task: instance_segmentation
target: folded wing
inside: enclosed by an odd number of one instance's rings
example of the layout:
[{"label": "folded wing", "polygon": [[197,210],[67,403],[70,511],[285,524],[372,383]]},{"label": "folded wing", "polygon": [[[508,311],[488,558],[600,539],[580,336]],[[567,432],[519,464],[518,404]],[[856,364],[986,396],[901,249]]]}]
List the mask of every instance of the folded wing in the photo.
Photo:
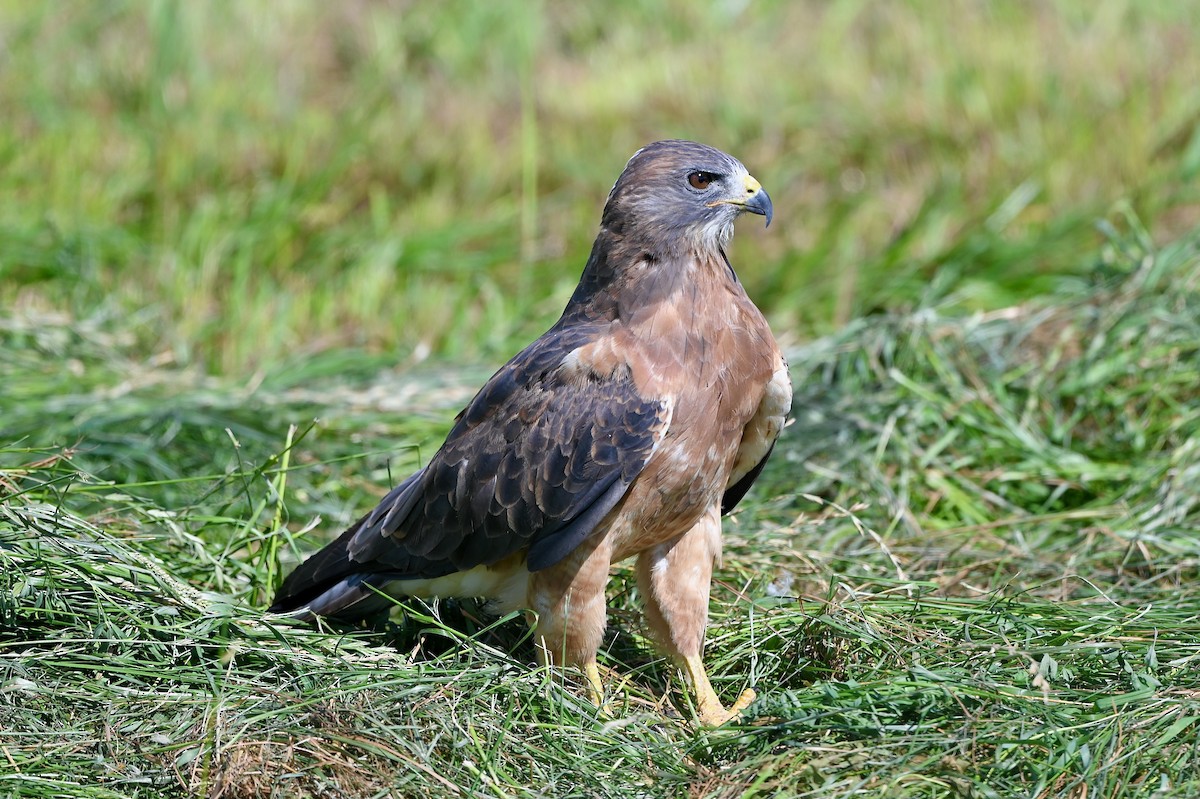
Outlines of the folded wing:
[{"label": "folded wing", "polygon": [[583,379],[560,368],[566,355],[603,334],[603,328],[554,327],[495,374],[458,418],[444,445],[424,468],[396,487],[378,506],[336,540],[289,575],[276,596],[272,610],[279,612],[311,607],[317,615],[336,615],[343,607],[361,601],[371,588],[394,580],[433,578],[502,560],[526,549],[528,569],[535,571],[554,565],[581,543],[620,500],[666,432],[670,414],[669,399],[641,397],[626,371]]}]

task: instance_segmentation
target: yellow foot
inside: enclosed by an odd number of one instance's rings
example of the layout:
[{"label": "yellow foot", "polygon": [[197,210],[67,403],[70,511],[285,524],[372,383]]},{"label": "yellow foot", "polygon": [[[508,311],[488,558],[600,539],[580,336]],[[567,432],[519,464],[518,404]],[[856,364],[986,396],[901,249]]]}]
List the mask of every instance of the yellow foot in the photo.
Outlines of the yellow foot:
[{"label": "yellow foot", "polygon": [[607,706],[604,701],[604,689],[597,663],[594,661],[583,665],[583,670],[588,684],[587,688],[589,699],[599,708],[603,711],[607,712]]},{"label": "yellow foot", "polygon": [[710,703],[701,703],[698,712],[698,720],[702,726],[715,727],[720,726],[740,716],[743,712],[756,698],[756,692],[752,689],[745,689],[735,702],[728,710],[724,708],[714,694]]},{"label": "yellow foot", "polygon": [[696,697],[698,722],[702,725],[713,727],[722,725],[740,715],[756,699],[756,693],[751,689],[746,689],[727,711],[716,695],[709,681],[704,667],[699,655],[683,657],[683,668],[691,682]]}]

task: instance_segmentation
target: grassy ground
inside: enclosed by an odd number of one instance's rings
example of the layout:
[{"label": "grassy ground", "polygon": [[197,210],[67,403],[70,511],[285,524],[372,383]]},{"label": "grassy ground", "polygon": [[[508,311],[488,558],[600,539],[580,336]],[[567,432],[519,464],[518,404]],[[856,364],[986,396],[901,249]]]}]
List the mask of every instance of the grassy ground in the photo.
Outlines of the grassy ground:
[{"label": "grassy ground", "polygon": [[[1129,4],[874,6],[845,2],[767,5],[617,4],[601,13],[577,7],[185,4],[0,5],[0,237],[0,767],[0,795],[47,797],[265,796],[1170,797],[1200,792],[1200,314],[1198,30],[1179,5]],[[755,493],[728,525],[707,660],[725,698],[752,683],[761,696],[740,726],[695,731],[675,672],[647,646],[630,573],[614,575],[606,663],[623,678],[610,716],[597,716],[569,675],[537,669],[521,622],[483,618],[470,602],[412,606],[383,629],[345,634],[270,623],[260,610],[282,571],[369,505],[429,452],[488,369],[552,320],[577,275],[606,189],[636,145],[667,134],[708,140],[741,156],[776,198],[778,226],[739,234],[733,259],[790,346],[797,397],[793,422]]]}]

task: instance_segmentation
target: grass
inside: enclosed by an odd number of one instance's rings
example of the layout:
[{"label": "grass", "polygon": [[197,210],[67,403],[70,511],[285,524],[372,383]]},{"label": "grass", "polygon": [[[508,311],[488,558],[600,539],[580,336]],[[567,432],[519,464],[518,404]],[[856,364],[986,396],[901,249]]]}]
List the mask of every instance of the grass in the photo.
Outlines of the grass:
[{"label": "grass", "polygon": [[1163,242],[1200,224],[1197,51],[1191,14],[1173,4],[1063,2],[1041,5],[957,2],[942,15],[908,1],[879,7],[854,1],[697,6],[678,0],[589,8],[549,4],[301,4],[286,10],[254,3],[124,2],[72,6],[0,3],[4,69],[0,76],[0,156],[6,189],[0,197],[0,304],[35,311],[124,317],[146,352],[207,371],[240,375],[332,348],[365,348],[404,363],[430,355],[457,360],[496,360],[546,329],[569,294],[593,236],[603,198],[630,153],[654,138],[682,136],[712,143],[739,155],[772,193],[779,214],[770,232],[743,230],[737,248],[739,271],[779,329],[800,340],[831,332],[868,310],[917,306],[933,292],[975,308],[1002,308],[1087,270],[1086,255],[1101,244],[1091,223],[1125,200]]},{"label": "grass", "polygon": [[[1200,238],[1159,247],[1132,229],[1095,254],[1092,276],[1058,294],[995,313],[951,317],[933,310],[872,316],[796,352],[796,418],[753,503],[727,526],[727,556],[715,594],[709,658],[719,690],[730,697],[749,681],[762,695],[742,725],[715,731],[696,731],[660,699],[679,696],[678,678],[644,640],[631,573],[621,568],[613,581],[613,629],[603,659],[624,678],[612,716],[598,716],[564,675],[537,669],[521,621],[481,618],[470,603],[417,605],[382,629],[346,634],[280,624],[260,616],[263,594],[318,528],[336,529],[420,456],[393,441],[435,442],[463,395],[464,378],[417,373],[410,378],[427,399],[398,421],[362,400],[391,395],[396,383],[313,376],[303,394],[267,379],[250,394],[220,380],[158,369],[154,381],[129,375],[117,341],[90,330],[42,324],[40,340],[60,343],[56,356],[129,383],[119,402],[96,402],[111,386],[54,387],[39,403],[56,414],[29,415],[3,454],[6,492],[0,526],[0,790],[27,796],[484,795],[629,796],[1174,796],[1195,792],[1200,721],[1200,501],[1194,491],[1200,416],[1192,401],[1199,372]],[[83,408],[97,429],[122,429],[130,460],[121,464],[118,443],[66,452],[30,445],[77,427]],[[174,431],[161,458],[144,457],[130,421]],[[37,387],[36,370],[7,346],[4,379]],[[27,397],[3,400],[5,419],[18,419]]]},{"label": "grass", "polygon": [[[1195,181],[1200,164],[1195,23],[1169,4],[957,4],[936,14],[913,2],[874,6],[845,1],[820,4],[615,4],[603,12],[572,6],[119,3],[64,6],[0,3],[0,102],[9,111],[0,138],[0,688],[0,795],[39,797],[277,796],[1170,797],[1200,792],[1200,408],[1200,222]],[[605,192],[631,150],[661,135],[687,135],[734,150],[769,187],[780,213],[770,231],[742,230],[732,257],[789,345],[797,396],[792,423],[757,488],[726,526],[726,556],[715,586],[708,658],[717,690],[729,700],[750,683],[761,696],[740,725],[696,731],[678,675],[646,642],[635,581],[624,566],[614,574],[604,663],[618,674],[612,715],[597,715],[572,675],[537,668],[521,621],[484,617],[472,602],[415,603],[376,630],[328,631],[275,622],[260,611],[282,572],[348,522],[427,456],[488,370],[554,318],[577,276]]]}]

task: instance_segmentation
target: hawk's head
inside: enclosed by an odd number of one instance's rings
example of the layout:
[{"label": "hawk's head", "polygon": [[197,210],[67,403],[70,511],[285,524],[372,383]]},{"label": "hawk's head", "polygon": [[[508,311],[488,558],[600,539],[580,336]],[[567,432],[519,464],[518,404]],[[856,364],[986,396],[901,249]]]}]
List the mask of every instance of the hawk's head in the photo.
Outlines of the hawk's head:
[{"label": "hawk's head", "polygon": [[665,140],[648,145],[634,154],[611,191],[604,212],[602,224],[617,234],[645,239],[645,245],[671,251],[687,245],[706,249],[726,246],[733,232],[733,221],[744,211],[765,216],[768,226],[772,217],[772,203],[766,191],[738,160],[712,147],[684,140]]}]

